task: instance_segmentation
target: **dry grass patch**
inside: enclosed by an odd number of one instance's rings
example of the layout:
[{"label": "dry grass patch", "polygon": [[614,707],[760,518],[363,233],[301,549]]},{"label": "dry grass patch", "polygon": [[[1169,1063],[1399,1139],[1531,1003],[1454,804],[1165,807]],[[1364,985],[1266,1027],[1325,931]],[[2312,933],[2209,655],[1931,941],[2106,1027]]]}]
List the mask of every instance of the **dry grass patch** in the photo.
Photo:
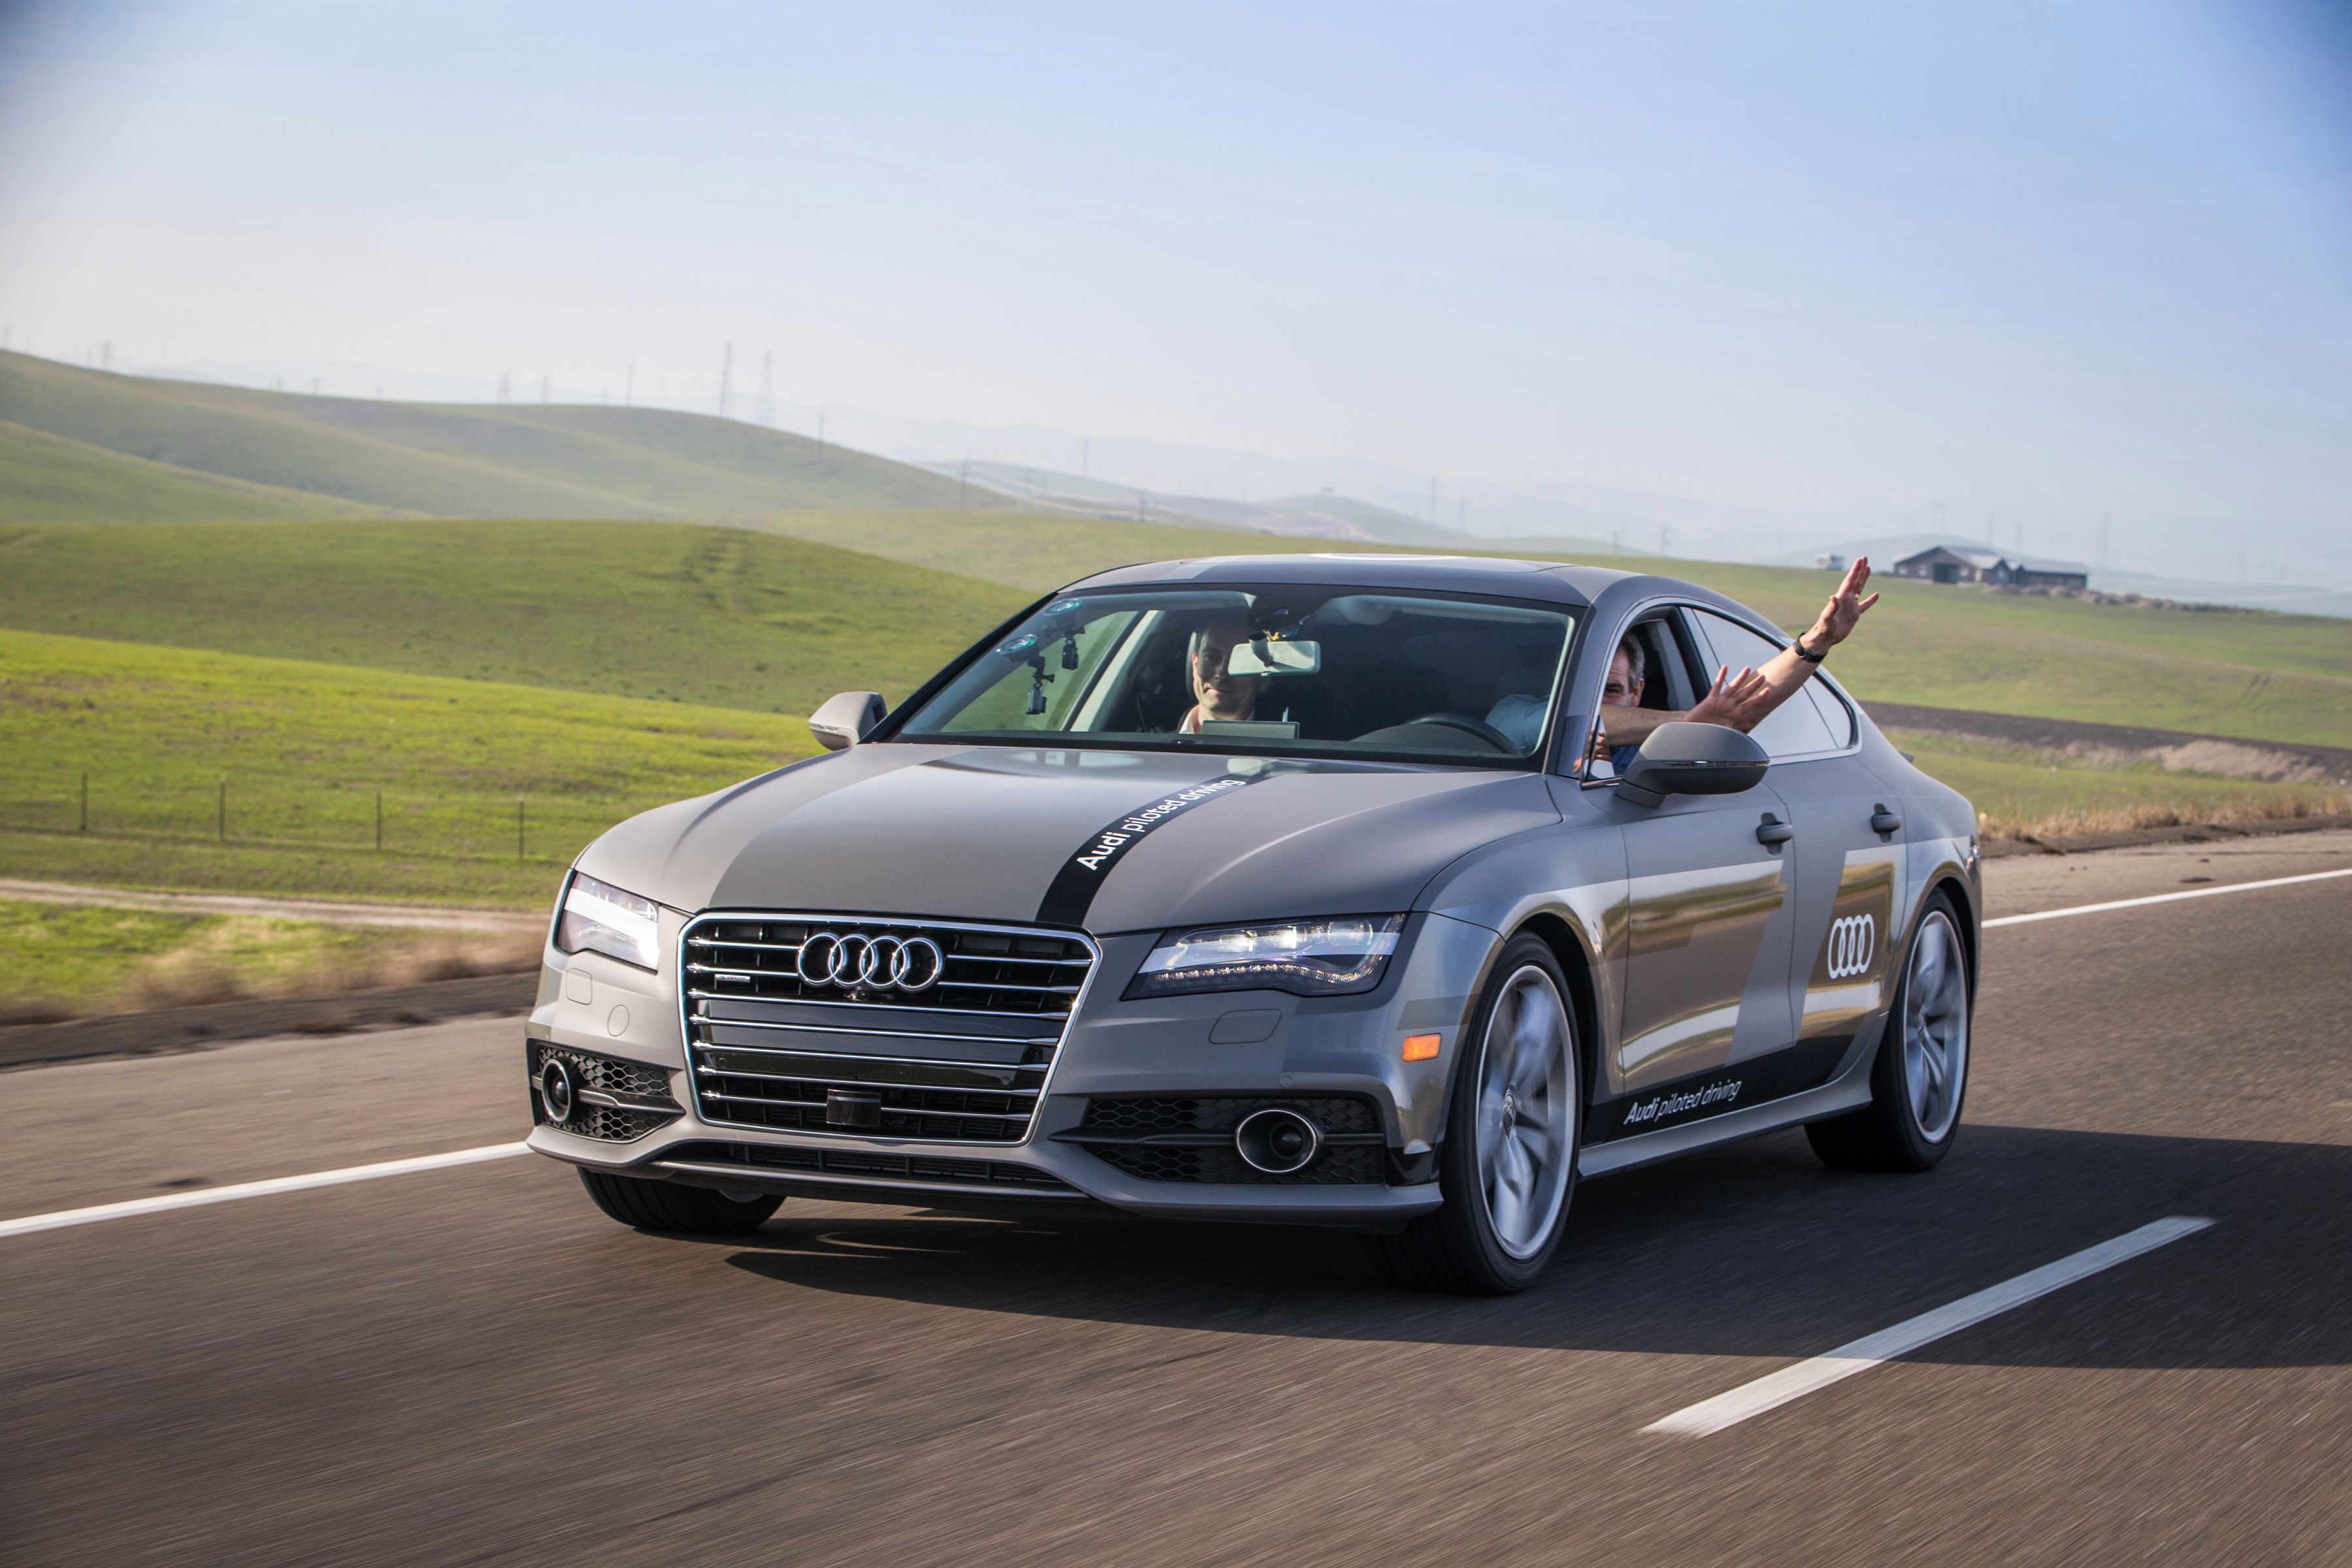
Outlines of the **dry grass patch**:
[{"label": "dry grass patch", "polygon": [[0,1023],[49,1022],[115,1013],[278,996],[330,994],[529,968],[539,956],[539,938],[535,934],[484,935],[339,927],[304,921],[0,901]]},{"label": "dry grass patch", "polygon": [[2236,795],[2207,803],[2143,803],[2125,805],[2084,807],[2045,814],[2029,818],[1979,812],[1980,836],[1989,842],[2069,839],[2171,827],[2211,826],[2252,826],[2352,815],[2352,795],[2300,795],[2278,796]]}]

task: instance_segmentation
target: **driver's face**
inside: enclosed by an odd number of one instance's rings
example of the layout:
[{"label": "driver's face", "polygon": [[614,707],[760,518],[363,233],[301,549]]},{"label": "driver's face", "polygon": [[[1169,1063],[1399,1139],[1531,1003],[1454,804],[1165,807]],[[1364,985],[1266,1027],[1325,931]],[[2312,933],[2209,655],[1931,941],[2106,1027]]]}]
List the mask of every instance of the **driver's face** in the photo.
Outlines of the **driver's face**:
[{"label": "driver's face", "polygon": [[1601,704],[1611,706],[1640,706],[1644,684],[1632,679],[1630,659],[1622,650],[1612,659],[1601,698]]},{"label": "driver's face", "polygon": [[1251,717],[1265,678],[1230,675],[1226,666],[1233,647],[1247,638],[1247,628],[1221,623],[1206,629],[1192,674],[1194,693],[1204,716],[1223,720],[1245,720]]}]

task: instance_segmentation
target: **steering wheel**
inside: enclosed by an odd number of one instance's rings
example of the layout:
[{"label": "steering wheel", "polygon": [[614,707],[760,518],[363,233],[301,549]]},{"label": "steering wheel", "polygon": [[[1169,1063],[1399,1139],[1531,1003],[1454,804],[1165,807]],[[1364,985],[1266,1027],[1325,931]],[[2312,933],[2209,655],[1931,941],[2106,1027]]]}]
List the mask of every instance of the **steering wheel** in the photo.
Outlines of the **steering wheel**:
[{"label": "steering wheel", "polygon": [[1470,735],[1506,753],[1516,753],[1518,749],[1505,734],[1483,721],[1463,714],[1441,711],[1425,714],[1406,722],[1410,724],[1425,724],[1452,729]]}]

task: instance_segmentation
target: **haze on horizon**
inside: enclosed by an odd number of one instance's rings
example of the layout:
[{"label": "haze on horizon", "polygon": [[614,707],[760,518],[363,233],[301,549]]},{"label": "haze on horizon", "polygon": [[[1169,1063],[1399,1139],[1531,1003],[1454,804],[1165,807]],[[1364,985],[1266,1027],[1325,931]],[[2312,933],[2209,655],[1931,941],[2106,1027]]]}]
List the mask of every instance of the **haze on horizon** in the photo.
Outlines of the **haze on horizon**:
[{"label": "haze on horizon", "polygon": [[791,7],[317,6],[229,3],[0,7],[0,321],[14,346],[79,362],[109,342],[117,367],[372,390],[486,397],[507,372],[518,395],[713,406],[721,344],[734,344],[737,412],[751,408],[766,352],[784,409],[862,408],[943,428],[1021,426],[1281,457],[1372,460],[1460,489],[1589,485],[1878,531],[2031,520],[2030,549],[2074,553],[2111,518],[2118,558],[2352,584],[2352,28],[2319,0],[1977,6],[1964,16],[1866,6],[1197,6],[1157,14],[1072,5]]}]

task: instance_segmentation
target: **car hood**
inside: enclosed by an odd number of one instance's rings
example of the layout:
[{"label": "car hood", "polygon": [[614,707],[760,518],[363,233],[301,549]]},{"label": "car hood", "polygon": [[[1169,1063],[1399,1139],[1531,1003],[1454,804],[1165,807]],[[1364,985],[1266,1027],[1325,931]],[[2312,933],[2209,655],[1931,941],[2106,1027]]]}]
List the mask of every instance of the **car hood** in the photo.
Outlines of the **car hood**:
[{"label": "car hood", "polygon": [[[754,908],[1078,924],[1101,933],[1276,917],[1407,910],[1440,868],[1481,844],[1560,819],[1538,775],[1472,770],[1244,759],[1202,754],[1013,749],[889,742],[814,758],[714,795],[658,808],[617,826],[582,854],[581,870],[684,911]],[[1067,867],[1140,813],[1150,819],[1072,890]]]}]

